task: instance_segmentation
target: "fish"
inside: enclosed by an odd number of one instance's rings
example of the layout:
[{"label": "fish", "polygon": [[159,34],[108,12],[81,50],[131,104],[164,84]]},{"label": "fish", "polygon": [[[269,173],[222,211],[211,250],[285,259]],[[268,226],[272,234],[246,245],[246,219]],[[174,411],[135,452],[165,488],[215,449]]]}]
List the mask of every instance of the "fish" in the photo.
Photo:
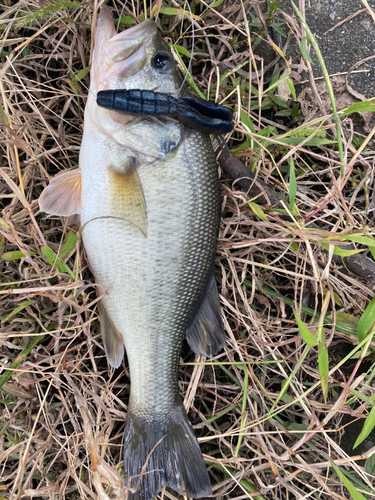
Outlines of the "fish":
[{"label": "fish", "polygon": [[225,337],[221,316],[219,296],[214,273],[214,263],[220,217],[220,195],[216,160],[209,135],[169,117],[135,116],[99,107],[96,103],[97,92],[109,89],[140,89],[160,92],[179,98],[190,95],[183,82],[170,49],[151,19],[116,34],[111,9],[102,6],[97,23],[89,94],[85,108],[83,133],[78,168],[60,173],[51,180],[39,199],[40,211],[59,216],[79,215],[84,248],[101,298],[99,306],[100,327],[104,348],[109,366],[120,368],[126,348],[131,384],[124,438],[124,478],[129,500],[151,500],[165,485],[183,495],[193,498],[203,498],[211,495],[211,484],[204,460],[178,391],[178,370],[181,347],[185,336],[194,353],[211,357],[224,347]]}]

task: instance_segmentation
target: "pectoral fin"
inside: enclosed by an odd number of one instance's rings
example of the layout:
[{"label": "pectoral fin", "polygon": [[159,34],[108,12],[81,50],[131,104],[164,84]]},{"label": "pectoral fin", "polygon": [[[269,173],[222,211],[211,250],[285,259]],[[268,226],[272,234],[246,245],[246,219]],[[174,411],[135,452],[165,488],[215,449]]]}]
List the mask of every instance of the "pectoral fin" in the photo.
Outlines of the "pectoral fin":
[{"label": "pectoral fin", "polygon": [[113,323],[108,314],[105,308],[101,303],[98,307],[99,312],[101,333],[105,352],[107,357],[108,363],[114,368],[120,367],[122,361],[124,356],[124,343],[122,335],[116,328]]},{"label": "pectoral fin", "polygon": [[225,344],[225,333],[223,327],[220,311],[220,304],[216,281],[214,276],[212,276],[203,302],[194,320],[187,330],[186,338],[191,348],[195,353],[210,357],[216,354]]},{"label": "pectoral fin", "polygon": [[65,216],[70,216],[82,213],[81,212],[81,170],[78,169],[62,172],[52,179],[50,183],[44,190],[39,199],[39,204],[41,211],[52,215]]},{"label": "pectoral fin", "polygon": [[111,211],[120,218],[125,220],[139,229],[146,238],[147,236],[147,215],[146,204],[142,186],[136,169],[133,168],[124,173],[115,168],[111,168],[112,202],[112,206]]}]

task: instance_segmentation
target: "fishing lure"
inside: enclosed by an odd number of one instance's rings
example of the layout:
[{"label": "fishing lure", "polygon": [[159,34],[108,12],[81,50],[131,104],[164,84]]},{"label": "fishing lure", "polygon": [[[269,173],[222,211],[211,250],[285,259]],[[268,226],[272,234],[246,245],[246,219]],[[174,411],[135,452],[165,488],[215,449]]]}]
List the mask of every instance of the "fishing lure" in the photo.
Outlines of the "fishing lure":
[{"label": "fishing lure", "polygon": [[105,90],[97,92],[97,104],[101,107],[108,109],[133,115],[148,116],[166,116],[178,119],[182,123],[187,126],[210,134],[217,135],[225,134],[231,132],[233,128],[233,114],[231,110],[213,102],[201,100],[195,97],[188,97],[176,98],[167,94],[147,90],[133,89],[118,89],[116,90]]}]

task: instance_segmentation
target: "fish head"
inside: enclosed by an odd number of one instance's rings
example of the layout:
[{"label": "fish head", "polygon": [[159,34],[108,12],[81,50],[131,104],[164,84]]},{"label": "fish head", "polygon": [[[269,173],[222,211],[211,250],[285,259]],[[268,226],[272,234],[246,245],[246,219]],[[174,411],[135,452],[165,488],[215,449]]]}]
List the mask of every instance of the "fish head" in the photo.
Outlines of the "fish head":
[{"label": "fish head", "polygon": [[87,134],[97,134],[109,141],[116,142],[117,138],[125,131],[124,127],[137,117],[99,107],[96,103],[96,96],[98,91],[112,89],[140,89],[166,93],[175,97],[187,94],[182,85],[182,80],[171,51],[159,32],[155,23],[150,19],[116,34],[112,11],[107,6],[103,6],[100,11],[96,28],[94,49],[91,68],[90,90],[85,110],[85,130]]},{"label": "fish head", "polygon": [[91,92],[95,94],[100,90],[113,89],[140,89],[151,90],[166,93],[178,97],[180,93],[182,80],[170,49],[162,37],[153,21],[147,20],[138,25],[134,26],[116,34],[111,10],[104,6],[100,12],[97,25],[91,77]]}]

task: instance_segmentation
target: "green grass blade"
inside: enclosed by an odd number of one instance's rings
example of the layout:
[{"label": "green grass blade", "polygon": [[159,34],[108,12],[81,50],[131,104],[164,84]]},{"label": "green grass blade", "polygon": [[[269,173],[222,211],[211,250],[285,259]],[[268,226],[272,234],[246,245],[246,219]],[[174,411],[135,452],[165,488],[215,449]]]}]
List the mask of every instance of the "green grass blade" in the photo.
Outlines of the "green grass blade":
[{"label": "green grass blade", "polygon": [[268,413],[269,415],[273,412],[276,407],[278,403],[283,397],[289,387],[291,382],[302,365],[311,348],[309,347],[311,346],[306,346],[306,347],[303,352],[288,378],[283,384],[281,389],[274,404],[271,408]]},{"label": "green grass blade", "polygon": [[45,335],[37,335],[30,343],[15,359],[10,366],[3,374],[0,378],[0,390],[5,383],[9,380],[12,375],[14,370],[18,368],[19,365],[23,363],[23,362],[29,354]]},{"label": "green grass blade", "polygon": [[257,204],[249,201],[248,204],[253,213],[261,220],[267,222],[269,222],[269,220],[267,216],[261,207]]},{"label": "green grass blade", "polygon": [[326,401],[328,394],[328,386],[329,364],[328,350],[325,339],[324,320],[327,313],[328,307],[330,303],[331,298],[329,290],[327,291],[324,298],[319,319],[318,327],[317,331],[318,349],[318,362],[319,372],[321,379],[321,385],[323,393],[324,399]]},{"label": "green grass blade", "polygon": [[373,327],[375,320],[375,296],[367,306],[361,317],[359,321],[357,330],[357,334],[359,341],[362,341]]},{"label": "green grass blade", "polygon": [[311,333],[307,327],[302,321],[295,310],[293,309],[294,316],[296,320],[300,334],[303,339],[307,345],[313,347],[318,345],[318,342],[314,335]]},{"label": "green grass blade", "polygon": [[296,93],[295,88],[293,82],[290,78],[288,78],[287,83],[289,90],[294,100],[296,100]]},{"label": "green grass blade", "polygon": [[328,385],[329,363],[328,350],[325,341],[325,336],[323,336],[322,341],[319,342],[318,349],[318,360],[319,372],[321,379],[321,383],[324,399],[326,402],[328,395]]},{"label": "green grass blade", "polygon": [[75,79],[78,81],[80,81],[86,77],[86,76],[90,71],[90,66],[87,66],[81,70],[75,75]]},{"label": "green grass blade", "polygon": [[217,420],[228,413],[229,413],[237,407],[238,403],[235,403],[233,404],[227,408],[226,408],[220,412],[219,412],[212,417],[196,425],[195,428],[198,428],[203,427],[207,424],[215,422]]},{"label": "green grass blade", "polygon": [[370,236],[365,236],[361,234],[347,234],[349,235],[344,235],[336,237],[333,239],[351,241],[360,244],[365,245],[369,247],[374,247],[375,245],[375,238],[374,238]]},{"label": "green grass blade", "polygon": [[375,110],[375,98],[373,98],[368,100],[359,102],[351,105],[340,112],[340,113],[342,117],[347,116],[354,113],[367,112],[374,112]]},{"label": "green grass blade", "polygon": [[135,24],[136,23],[135,19],[130,16],[123,16],[120,18],[115,19],[115,25],[126,26],[130,26]]},{"label": "green grass blade", "polygon": [[[339,312],[336,315],[336,319],[335,328],[337,331],[351,335],[357,335],[357,327],[358,323],[356,317]],[[282,299],[284,303],[296,309],[296,305],[295,301],[271,289],[264,287],[259,287],[259,290],[270,297]],[[316,317],[316,312],[312,309],[306,306],[301,306],[301,311],[312,317]],[[323,321],[325,325],[332,326],[332,320],[328,314]],[[246,286],[252,288],[253,285],[251,281],[245,279],[241,282]],[[338,321],[339,318],[343,321]]]},{"label": "green grass blade", "polygon": [[[337,246],[334,246],[333,254],[336,255],[343,257],[346,257],[360,253],[364,251],[364,250],[357,249],[359,250],[346,250]],[[323,242],[322,244],[323,239],[322,241],[320,241],[321,246],[327,251],[329,251],[329,245]]]},{"label": "green grass blade", "polygon": [[76,279],[74,274],[66,264],[60,260],[60,259],[57,255],[52,249],[47,246],[42,246],[41,248],[41,252],[47,263],[53,267],[57,267],[60,272],[64,272],[69,274],[72,279],[74,280]]},{"label": "green grass blade", "polygon": [[9,321],[9,320],[17,314],[28,306],[36,302],[35,300],[27,300],[21,304],[8,314],[3,320],[5,322]]},{"label": "green grass blade", "polygon": [[[177,57],[179,62],[181,65],[183,69],[184,74],[186,74],[186,78],[189,84],[199,97],[205,100],[206,100],[206,97],[200,90],[197,86],[193,78],[185,64],[181,56],[177,50],[175,50],[174,53]],[[172,50],[175,47],[171,46]]]},{"label": "green grass blade", "polygon": [[69,230],[67,235],[65,241],[62,245],[59,252],[59,255],[61,259],[66,259],[75,247],[78,238],[78,234],[73,231]]},{"label": "green grass blade", "polygon": [[295,201],[297,190],[297,185],[295,173],[295,167],[292,158],[288,158],[289,168],[289,199],[290,209],[293,214],[295,210]]},{"label": "green grass blade", "polygon": [[312,64],[313,64],[313,62],[308,51],[307,44],[308,40],[307,37],[303,37],[301,40],[300,46],[301,50],[301,53],[306,60]]},{"label": "green grass blade", "polygon": [[241,446],[243,439],[243,432],[246,425],[247,418],[246,417],[247,413],[246,412],[247,399],[248,391],[248,378],[249,374],[246,365],[243,365],[244,372],[243,393],[242,405],[241,414],[241,421],[239,435],[236,447],[234,456],[238,456]]},{"label": "green grass blade", "polygon": [[360,493],[357,489],[341,471],[335,464],[331,464],[339,477],[344,484],[351,496],[352,496],[353,500],[366,500],[366,497]]},{"label": "green grass blade", "polygon": [[[25,254],[21,251],[9,251],[11,252],[6,252],[1,256],[2,260],[7,261],[19,260],[25,257]],[[30,256],[33,256],[37,254],[34,252],[28,252],[29,257]]]},{"label": "green grass blade", "polygon": [[361,432],[357,438],[353,447],[353,449],[355,448],[365,440],[374,429],[375,427],[375,406],[374,406],[365,420],[362,428]]},{"label": "green grass blade", "polygon": [[[255,494],[259,492],[247,479],[242,478],[238,482],[241,487],[248,493],[251,494],[251,499],[258,500],[268,500],[265,496]],[[208,461],[207,464],[213,466],[211,467],[223,473],[230,474],[232,477],[236,471],[232,468],[226,465],[225,467],[218,463],[211,464]]]}]

